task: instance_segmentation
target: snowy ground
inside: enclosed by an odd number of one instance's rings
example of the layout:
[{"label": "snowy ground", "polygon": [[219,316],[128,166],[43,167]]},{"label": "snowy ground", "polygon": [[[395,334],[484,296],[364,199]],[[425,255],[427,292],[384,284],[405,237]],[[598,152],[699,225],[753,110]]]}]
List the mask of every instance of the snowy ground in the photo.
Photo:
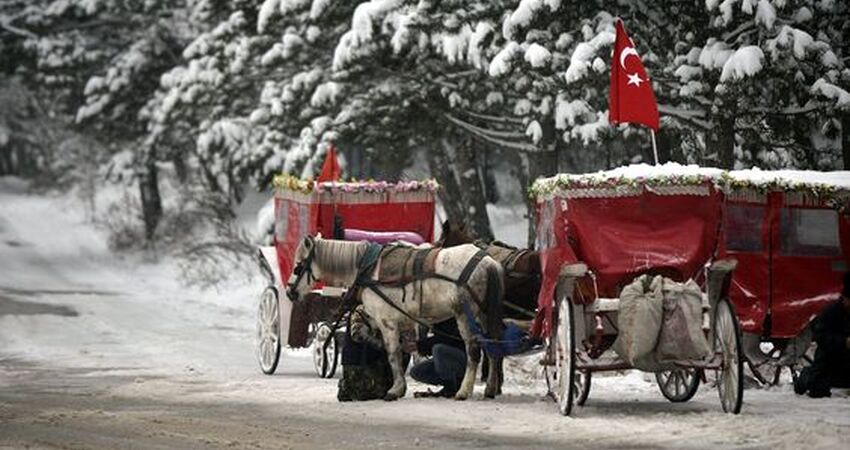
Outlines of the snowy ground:
[{"label": "snowy ground", "polygon": [[252,448],[499,447],[694,448],[717,447],[772,448],[837,448],[850,430],[850,400],[844,392],[824,401],[796,397],[787,385],[769,390],[747,389],[743,414],[736,416],[722,414],[715,390],[703,386],[693,401],[685,404],[668,404],[648,377],[635,371],[624,376],[595,377],[590,399],[571,419],[556,415],[554,404],[543,397],[544,382],[514,366],[504,396],[494,401],[481,400],[481,385],[472,401],[462,402],[406,397],[396,402],[337,403],[336,380],[317,379],[306,351],[287,351],[275,376],[260,375],[253,353],[254,306],[261,284],[233,286],[216,292],[200,292],[182,287],[174,278],[174,267],[168,261],[154,264],[112,256],[105,247],[102,233],[85,223],[74,200],[27,195],[19,182],[0,179],[0,448]]}]

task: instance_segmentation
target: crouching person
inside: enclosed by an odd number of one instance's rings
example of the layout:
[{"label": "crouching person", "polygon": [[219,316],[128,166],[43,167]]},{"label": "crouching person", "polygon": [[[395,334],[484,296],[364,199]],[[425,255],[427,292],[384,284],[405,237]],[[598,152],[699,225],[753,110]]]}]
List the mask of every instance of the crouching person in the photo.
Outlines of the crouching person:
[{"label": "crouching person", "polygon": [[434,325],[432,334],[423,337],[417,341],[405,342],[404,347],[406,352],[416,351],[421,355],[427,357],[412,367],[409,373],[413,379],[422,383],[436,386],[441,389],[435,392],[430,390],[415,393],[414,397],[453,397],[459,389],[466,370],[466,359],[465,345],[460,336],[455,319],[450,319]]},{"label": "crouching person", "polygon": [[393,384],[393,377],[392,370],[382,343],[380,331],[371,325],[361,305],[357,307],[349,314],[347,330],[342,351],[343,374],[338,385],[338,400],[342,402],[347,401],[359,401],[377,399],[382,399]]},{"label": "crouching person", "polygon": [[817,347],[813,364],[803,369],[794,383],[794,389],[797,394],[803,394],[807,392],[810,397],[816,398],[831,396],[831,387],[850,388],[850,272],[844,274],[842,296],[837,302],[827,307],[815,320],[812,325]]}]

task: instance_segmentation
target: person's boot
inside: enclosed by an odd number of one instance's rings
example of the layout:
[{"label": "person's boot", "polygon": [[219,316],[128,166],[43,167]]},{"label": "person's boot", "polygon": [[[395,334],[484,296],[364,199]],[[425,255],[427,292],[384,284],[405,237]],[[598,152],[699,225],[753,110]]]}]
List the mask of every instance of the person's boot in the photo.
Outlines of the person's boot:
[{"label": "person's boot", "polygon": [[818,387],[814,387],[809,390],[808,395],[811,398],[822,398],[831,397],[831,392],[829,388]]},{"label": "person's boot", "polygon": [[800,395],[805,394],[808,389],[809,367],[804,367],[800,372],[800,373],[795,375],[793,379],[793,386],[795,394]]}]

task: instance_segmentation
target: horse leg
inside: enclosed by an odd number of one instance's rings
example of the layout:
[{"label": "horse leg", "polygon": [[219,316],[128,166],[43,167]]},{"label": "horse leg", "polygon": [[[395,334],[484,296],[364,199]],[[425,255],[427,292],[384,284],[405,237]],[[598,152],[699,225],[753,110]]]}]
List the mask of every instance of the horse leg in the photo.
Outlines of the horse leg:
[{"label": "horse leg", "polygon": [[495,398],[495,396],[501,394],[501,384],[500,375],[502,367],[502,359],[503,358],[491,355],[488,356],[489,364],[489,372],[485,392],[485,398]]},{"label": "horse leg", "polygon": [[406,382],[404,374],[403,359],[400,343],[398,327],[384,324],[380,326],[384,344],[393,375],[393,384],[386,394],[383,400],[392,401],[404,396],[406,392]]},{"label": "horse leg", "polygon": [[457,322],[459,331],[464,341],[467,355],[467,362],[464,377],[460,387],[455,396],[455,400],[466,400],[472,395],[477,371],[481,356],[479,346],[475,338],[463,313],[458,313],[455,318]]}]

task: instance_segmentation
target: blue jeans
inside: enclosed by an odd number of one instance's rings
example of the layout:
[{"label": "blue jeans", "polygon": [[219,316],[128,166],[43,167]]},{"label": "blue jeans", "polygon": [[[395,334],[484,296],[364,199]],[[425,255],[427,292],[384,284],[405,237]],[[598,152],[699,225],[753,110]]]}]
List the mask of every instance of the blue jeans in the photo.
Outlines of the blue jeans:
[{"label": "blue jeans", "polygon": [[442,344],[435,344],[432,350],[433,357],[423,361],[417,364],[411,368],[410,374],[414,380],[428,384],[443,387],[446,394],[453,395],[458,390],[463,379],[466,367],[466,355],[464,351],[448,345]]}]

